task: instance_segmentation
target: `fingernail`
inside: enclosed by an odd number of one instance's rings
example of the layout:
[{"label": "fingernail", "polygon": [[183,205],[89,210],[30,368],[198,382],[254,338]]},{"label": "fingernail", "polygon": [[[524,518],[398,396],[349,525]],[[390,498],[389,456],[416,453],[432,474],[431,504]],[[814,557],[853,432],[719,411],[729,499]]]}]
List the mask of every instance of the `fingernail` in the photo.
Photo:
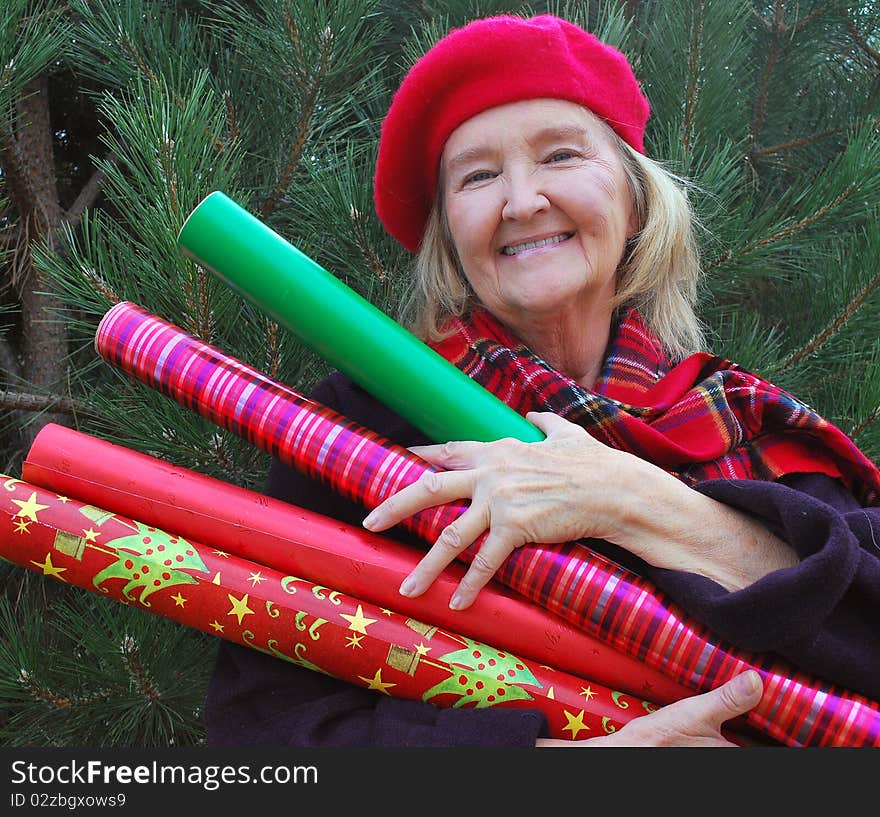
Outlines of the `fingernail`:
[{"label": "fingernail", "polygon": [[365,528],[370,529],[374,526],[378,518],[378,514],[372,511],[363,520],[362,524]]},{"label": "fingernail", "polygon": [[449,604],[449,608],[453,610],[457,610],[463,608],[463,598],[459,593],[455,593],[452,597]]},{"label": "fingernail", "polygon": [[736,677],[735,684],[735,691],[745,697],[750,696],[760,689],[761,685],[761,679],[759,674],[755,670],[750,670]]},{"label": "fingernail", "polygon": [[415,589],[415,580],[409,575],[402,583],[399,588],[399,593],[404,596],[410,596]]}]

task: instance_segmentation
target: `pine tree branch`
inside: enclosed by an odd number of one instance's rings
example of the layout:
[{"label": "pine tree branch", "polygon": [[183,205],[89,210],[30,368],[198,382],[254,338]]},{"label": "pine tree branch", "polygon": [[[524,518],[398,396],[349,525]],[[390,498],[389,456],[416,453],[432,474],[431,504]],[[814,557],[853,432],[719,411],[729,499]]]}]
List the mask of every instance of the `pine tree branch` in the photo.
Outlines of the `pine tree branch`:
[{"label": "pine tree branch", "polygon": [[[16,242],[14,224],[0,229],[0,254],[14,247]],[[11,222],[12,218],[7,209],[3,208],[0,212],[0,220],[6,219]]]},{"label": "pine tree branch", "polygon": [[196,265],[196,280],[194,285],[188,276],[184,278],[182,283],[185,303],[186,304],[185,327],[187,332],[210,343],[214,336],[214,319],[208,303],[208,276],[204,268],[200,265]]},{"label": "pine tree branch", "polygon": [[135,687],[146,700],[153,704],[160,699],[160,694],[153,680],[149,675],[140,658],[140,651],[136,640],[130,636],[126,636],[120,647],[123,662]]},{"label": "pine tree branch", "polygon": [[737,255],[742,256],[800,232],[830,212],[846,200],[859,187],[854,183],[850,183],[835,199],[794,224],[749,245],[735,253],[733,250],[728,250],[703,267],[706,272],[729,261]]},{"label": "pine tree branch", "polygon": [[783,151],[795,149],[806,146],[844,132],[848,129],[844,127],[839,127],[820,133],[761,148],[752,148],[750,152],[751,157],[757,156],[783,152]]},{"label": "pine tree branch", "polygon": [[879,418],[880,418],[880,404],[874,410],[869,413],[866,417],[852,428],[848,435],[854,442],[865,430],[868,426]]},{"label": "pine tree branch", "polygon": [[765,120],[768,90],[771,76],[778,58],[779,36],[782,24],[782,17],[783,5],[781,0],[776,0],[774,22],[770,27],[772,43],[767,55],[767,59],[759,83],[755,109],[750,128],[751,142],[756,143]]},{"label": "pine tree branch", "polygon": [[75,417],[79,415],[85,415],[96,416],[93,410],[85,404],[79,401],[55,395],[43,395],[11,390],[0,390],[0,407],[15,411],[22,411],[35,413],[50,410],[55,413],[63,414]]},{"label": "pine tree branch", "polygon": [[[310,133],[313,115],[324,78],[329,66],[333,39],[331,30],[325,29],[319,36],[320,56],[317,69],[311,78],[302,106],[299,121],[292,146],[288,153],[287,159],[272,190],[260,209],[261,215],[265,217],[274,211],[287,188],[301,157],[303,148]],[[289,34],[292,43],[296,46],[298,39],[298,34],[294,23],[289,20]]]},{"label": "pine tree branch", "polygon": [[699,2],[691,19],[689,52],[688,57],[688,79],[685,103],[685,113],[682,126],[682,139],[685,150],[689,150],[691,143],[693,126],[699,93],[698,77],[700,66],[700,47],[702,42],[705,2]]},{"label": "pine tree branch", "polygon": [[[230,142],[235,142],[239,139],[240,133],[240,128],[233,98],[227,90],[223,96],[225,106],[227,114],[227,119]],[[215,144],[218,150],[224,146],[220,139],[216,139]]]},{"label": "pine tree branch", "polygon": [[831,8],[837,5],[838,0],[831,0],[809,13],[803,18],[792,23],[785,23],[782,19],[782,13],[784,9],[784,4],[777,1],[774,16],[774,21],[771,22],[764,18],[758,10],[753,7],[751,10],[753,15],[763,24],[768,31],[785,34],[798,30],[808,24]]},{"label": "pine tree branch", "polygon": [[133,39],[127,36],[124,32],[120,31],[120,42],[128,47],[130,55],[137,67],[151,82],[158,83],[159,79],[156,74],[150,67],[139,51]]},{"label": "pine tree branch", "polygon": [[785,371],[810,355],[818,349],[840,330],[874,289],[880,286],[880,271],[878,271],[862,289],[825,329],[817,335],[803,347],[790,355],[775,369],[776,373]]},{"label": "pine tree branch", "polygon": [[37,683],[31,673],[22,667],[19,674],[18,681],[32,698],[43,703],[47,703],[57,708],[66,708],[88,705],[110,697],[110,693],[106,691],[101,691],[82,697],[72,697],[59,694]]},{"label": "pine tree branch", "polygon": [[787,33],[801,29],[818,17],[822,15],[827,11],[838,4],[838,0],[831,0],[823,5],[815,9],[800,20],[782,27],[782,32]]},{"label": "pine tree branch", "polygon": [[[73,203],[67,211],[66,219],[70,227],[76,227],[87,210],[93,206],[107,180],[106,173],[100,169],[95,172],[84,186]],[[116,157],[111,154],[105,160],[115,165]]]},{"label": "pine tree branch", "polygon": [[757,242],[746,250],[747,252],[763,247],[799,232],[829,213],[847,199],[859,187],[854,183],[850,183],[833,201],[817,210],[794,224],[776,233]]},{"label": "pine tree branch", "polygon": [[846,22],[847,28],[852,38],[858,47],[874,62],[878,69],[880,69],[880,51],[876,50],[869,44],[844,10],[842,14]]},{"label": "pine tree branch", "polygon": [[81,273],[85,279],[91,286],[94,292],[102,296],[115,305],[122,300],[106,283],[100,275],[92,268],[85,268],[80,266]]},{"label": "pine tree branch", "polygon": [[350,216],[354,230],[357,246],[365,260],[372,270],[377,279],[384,284],[388,278],[388,274],[381,262],[380,258],[368,236],[359,210],[352,205],[350,209]]},{"label": "pine tree branch", "polygon": [[773,29],[773,24],[769,21],[755,8],[751,7],[751,11],[756,20],[763,25],[765,29],[769,31]]}]

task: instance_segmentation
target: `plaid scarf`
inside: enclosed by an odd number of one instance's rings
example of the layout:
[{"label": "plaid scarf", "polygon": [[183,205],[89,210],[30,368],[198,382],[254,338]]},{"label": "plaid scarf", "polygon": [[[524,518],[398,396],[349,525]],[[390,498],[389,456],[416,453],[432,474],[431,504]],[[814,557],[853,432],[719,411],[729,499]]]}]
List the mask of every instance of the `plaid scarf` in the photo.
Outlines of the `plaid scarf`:
[{"label": "plaid scarf", "polygon": [[591,390],[552,369],[487,312],[481,311],[454,323],[455,334],[433,346],[444,357],[520,413],[550,410],[581,426],[601,442],[653,462],[689,484],[712,478],[773,480],[789,473],[816,472],[839,478],[864,506],[880,504],[880,471],[842,431],[792,395],[726,359],[704,353],[694,353],[676,365],[671,364],[635,309],[627,313],[612,335],[604,368]]}]

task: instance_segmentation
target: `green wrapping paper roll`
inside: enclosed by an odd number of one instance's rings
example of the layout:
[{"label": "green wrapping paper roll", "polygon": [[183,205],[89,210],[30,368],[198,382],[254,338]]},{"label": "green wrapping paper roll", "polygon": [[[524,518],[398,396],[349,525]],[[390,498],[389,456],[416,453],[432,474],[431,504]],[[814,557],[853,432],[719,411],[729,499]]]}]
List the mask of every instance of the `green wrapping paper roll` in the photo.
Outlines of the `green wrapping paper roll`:
[{"label": "green wrapping paper roll", "polygon": [[208,195],[187,218],[177,240],[184,253],[209,270],[354,381],[436,441],[461,440],[493,441],[506,436],[532,443],[544,439],[544,433],[449,362],[219,190]]}]

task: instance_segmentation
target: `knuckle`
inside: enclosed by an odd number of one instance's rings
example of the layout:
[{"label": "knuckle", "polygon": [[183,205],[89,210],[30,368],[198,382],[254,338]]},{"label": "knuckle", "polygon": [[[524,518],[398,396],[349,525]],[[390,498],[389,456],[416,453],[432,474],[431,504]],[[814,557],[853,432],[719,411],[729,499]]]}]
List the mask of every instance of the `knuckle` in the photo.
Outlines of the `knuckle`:
[{"label": "knuckle", "polygon": [[443,461],[450,461],[454,459],[458,452],[458,444],[454,441],[448,441],[442,444],[440,451]]},{"label": "knuckle", "polygon": [[499,565],[495,564],[493,559],[489,559],[482,551],[478,551],[475,555],[471,563],[471,570],[483,575],[493,575],[496,571]]},{"label": "knuckle", "polygon": [[464,595],[472,597],[477,595],[484,585],[485,583],[478,578],[475,574],[470,571],[468,571],[459,583],[459,590],[462,591]]},{"label": "knuckle", "polygon": [[516,456],[527,452],[527,443],[512,437],[506,437],[499,440],[500,445],[499,448],[503,451],[505,455]]},{"label": "knuckle", "polygon": [[430,495],[435,495],[439,493],[442,487],[442,481],[438,472],[432,471],[426,471],[420,478],[420,482],[425,490]]},{"label": "knuckle", "polygon": [[457,553],[464,547],[459,530],[453,523],[442,530],[436,542],[436,544],[444,548],[449,549]]}]

